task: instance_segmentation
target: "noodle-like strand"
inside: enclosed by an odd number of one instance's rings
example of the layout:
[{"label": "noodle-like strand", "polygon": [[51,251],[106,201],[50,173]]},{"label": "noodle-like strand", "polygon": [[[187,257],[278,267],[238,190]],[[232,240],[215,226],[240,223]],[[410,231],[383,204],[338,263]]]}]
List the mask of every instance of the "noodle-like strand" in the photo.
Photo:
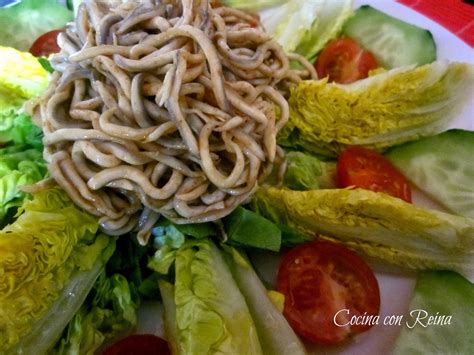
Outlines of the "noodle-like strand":
[{"label": "noodle-like strand", "polygon": [[[248,200],[277,164],[281,175],[285,167],[283,152],[276,144],[277,133],[289,119],[287,98],[289,87],[303,78],[315,78],[314,68],[300,56],[286,53],[260,26],[255,28],[256,16],[239,10],[223,7],[212,8],[206,0],[129,1],[125,3],[86,0],[79,7],[75,23],[70,24],[59,40],[63,50],[52,58],[51,63],[55,69],[48,88],[41,98],[30,102],[25,108],[44,130],[44,154],[51,176],[69,195],[76,204],[100,218],[100,226],[113,236],[137,229],[139,242],[146,245],[152,228],[161,214],[178,223],[197,223],[217,220],[232,212],[238,205]],[[304,70],[290,70],[289,61],[300,61]],[[30,189],[43,188],[41,184]]]}]

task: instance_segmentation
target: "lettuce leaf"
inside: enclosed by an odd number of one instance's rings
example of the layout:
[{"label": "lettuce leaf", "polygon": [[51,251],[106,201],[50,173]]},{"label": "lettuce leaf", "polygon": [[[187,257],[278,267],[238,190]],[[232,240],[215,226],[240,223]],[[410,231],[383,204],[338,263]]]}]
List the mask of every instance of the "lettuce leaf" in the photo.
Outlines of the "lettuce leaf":
[{"label": "lettuce leaf", "polygon": [[108,262],[106,266],[107,275],[119,274],[124,276],[128,282],[133,294],[138,293],[141,299],[147,299],[156,300],[159,296],[158,284],[156,278],[156,274],[147,267],[148,260],[155,250],[151,245],[143,246],[138,243],[135,233],[131,233],[121,236],[116,243],[116,251]]},{"label": "lettuce leaf", "polygon": [[[26,194],[18,188],[22,185],[34,183],[44,178],[46,171],[46,166],[41,160],[36,162],[32,161],[20,161],[16,169],[9,172],[0,177],[0,222],[5,217],[9,209],[16,206],[17,207],[21,205]],[[2,170],[3,163],[0,159],[0,170]]]},{"label": "lettuce leaf", "polygon": [[160,278],[158,282],[164,308],[164,326],[167,339],[172,354],[180,354],[180,346],[179,342],[177,321],[176,314],[176,304],[174,299],[175,289],[174,285]]},{"label": "lettuce leaf", "polygon": [[32,353],[39,354],[47,352],[59,338],[66,325],[80,307],[92,287],[104,264],[110,257],[114,248],[114,240],[103,234],[96,235],[98,228],[98,222],[96,218],[78,209],[64,191],[57,189],[48,189],[33,195],[33,199],[25,201],[19,211],[19,216],[15,222],[0,230],[0,353]]},{"label": "lettuce leaf", "polygon": [[[52,354],[76,355],[100,353],[101,348],[134,331],[137,324],[137,311],[143,297],[153,296],[155,301],[159,298],[158,285],[157,274],[146,268],[146,262],[153,249],[151,246],[142,246],[138,244],[136,236],[131,233],[117,239],[115,251],[111,258],[107,262],[105,269],[98,278],[78,312],[74,316],[65,329],[61,338],[50,352]],[[148,288],[154,280],[153,290],[145,294],[142,289],[146,283]]]},{"label": "lettuce leaf", "polygon": [[242,207],[238,207],[228,216],[224,220],[225,228],[228,239],[227,242],[234,245],[239,246],[250,247],[270,250],[279,252],[281,244],[281,230],[274,224],[260,215]]},{"label": "lettuce leaf", "polygon": [[27,145],[17,145],[0,149],[0,225],[5,225],[8,221],[8,217],[6,221],[6,216],[10,208],[21,206],[25,193],[18,188],[22,185],[34,183],[44,178],[47,171],[46,165],[42,158],[42,152],[36,149],[32,149]]},{"label": "lettuce leaf", "polygon": [[301,40],[296,49],[296,51],[307,58],[310,62],[314,62],[317,55],[326,45],[331,40],[337,37],[342,30],[343,26],[348,18],[353,14],[352,5],[352,0],[325,0],[318,17],[319,21],[315,21],[310,29]]},{"label": "lettuce leaf", "polygon": [[[171,346],[183,354],[247,354],[251,355],[262,353],[254,324],[244,299],[237,286],[218,248],[208,239],[190,239],[179,249],[173,251],[175,280],[174,285],[164,282],[159,282],[165,308],[165,319],[167,332],[170,337]],[[160,260],[156,261],[155,266],[159,266]]]},{"label": "lettuce leaf", "polygon": [[129,283],[125,277],[119,274],[115,274],[110,277],[106,276],[105,272],[102,272],[82,306],[69,323],[62,338],[57,344],[50,354],[79,355],[94,355],[101,346],[115,339],[128,333],[134,329],[137,323],[137,315],[138,301],[131,291]]},{"label": "lettuce leaf", "polygon": [[200,223],[180,224],[176,224],[175,227],[182,233],[187,236],[190,236],[196,238],[202,238],[214,236],[218,235],[218,231],[216,229],[216,225],[210,221],[205,223]]},{"label": "lettuce leaf", "polygon": [[[266,31],[272,35],[283,47],[288,52],[297,52],[306,57],[308,60],[313,61],[319,51],[325,46],[327,42],[336,37],[341,32],[344,22],[349,18],[352,13],[352,0],[314,0],[310,1],[300,0],[290,0],[282,4],[282,5],[261,11],[260,14],[261,22]],[[249,7],[257,6],[258,2],[248,1]],[[232,1],[241,3],[244,1]]]},{"label": "lettuce leaf", "polygon": [[311,29],[314,28],[319,20],[319,13],[325,1],[321,0],[305,1],[307,0],[290,0],[280,6],[260,12],[260,19],[262,24],[266,31],[276,40],[280,43],[286,52],[294,52],[302,40]]},{"label": "lettuce leaf", "polygon": [[38,149],[42,149],[42,133],[41,129],[32,123],[30,116],[23,113],[19,113],[12,109],[11,111],[0,114],[0,145],[8,144],[27,144]]},{"label": "lettuce leaf", "polygon": [[339,189],[300,191],[272,188],[260,188],[252,201],[253,209],[277,224],[284,224],[309,237],[316,237],[316,233],[320,233],[326,238],[339,240],[371,256],[396,264],[417,269],[450,269],[467,275],[474,270],[474,220],[415,206],[400,199],[384,194],[361,189]]},{"label": "lettuce leaf", "polygon": [[288,0],[251,0],[253,1],[245,0],[223,0],[222,3],[226,6],[246,10],[251,11],[255,11],[263,9],[280,5]]},{"label": "lettuce leaf", "polygon": [[31,161],[35,161],[42,160],[42,152],[36,149],[29,148],[27,145],[16,145],[0,149],[0,178],[11,172],[13,170],[18,170],[22,162]]},{"label": "lettuce leaf", "polygon": [[245,255],[232,247],[228,247],[228,257],[226,258],[233,276],[239,288],[244,296],[252,316],[255,323],[262,349],[265,354],[280,355],[305,355],[306,351],[304,346],[287,321],[280,311],[276,308],[269,296],[267,291],[248,260]]},{"label": "lettuce leaf", "polygon": [[22,0],[20,3],[7,8],[0,9],[0,44],[6,46],[14,47],[23,51],[28,51],[35,40],[41,35],[49,31],[65,27],[66,23],[73,20],[73,13],[64,6],[61,5],[59,1],[31,0]]},{"label": "lettuce leaf", "polygon": [[347,145],[361,145],[381,150],[394,145],[436,134],[445,129],[447,125],[460,111],[474,89],[474,65],[439,61],[419,67],[408,67],[393,69],[347,85],[328,83],[326,79],[315,81],[302,81],[292,92],[289,100],[290,108],[290,118],[288,123],[279,134],[279,144],[293,148],[300,148],[309,152],[335,157]]},{"label": "lettuce leaf", "polygon": [[286,154],[287,168],[284,178],[284,185],[290,189],[303,191],[321,188],[330,188],[335,187],[335,178],[336,162],[325,162],[312,155],[297,151],[292,151]]},{"label": "lettuce leaf", "polygon": [[[454,272],[444,271],[421,272],[418,276],[414,294],[409,308],[410,312],[405,320],[406,324],[403,328],[395,344],[394,355],[411,354],[470,354],[474,348],[474,300],[474,284]],[[429,316],[433,317],[438,324],[434,325],[427,325]]]},{"label": "lettuce leaf", "polygon": [[[6,108],[15,107],[24,100],[37,96],[44,91],[48,84],[48,73],[34,56],[26,52],[21,52],[13,48],[3,47],[0,46],[0,113]],[[1,15],[0,16],[0,24],[2,24]]]}]

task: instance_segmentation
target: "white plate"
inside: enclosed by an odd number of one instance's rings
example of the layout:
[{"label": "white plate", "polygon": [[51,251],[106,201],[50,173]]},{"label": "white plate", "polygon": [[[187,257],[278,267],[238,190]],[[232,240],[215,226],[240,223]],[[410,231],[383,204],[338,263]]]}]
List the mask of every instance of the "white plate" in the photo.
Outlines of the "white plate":
[{"label": "white plate", "polygon": [[[453,34],[433,21],[403,5],[391,0],[354,0],[355,8],[365,4],[370,5],[386,13],[410,23],[431,31],[436,42],[438,59],[474,63],[474,50]],[[388,315],[404,315],[408,310],[415,283],[415,274],[410,272],[386,265],[382,265],[374,261],[369,261],[376,273],[381,293],[381,319]],[[311,352],[315,354],[342,354],[346,355],[373,354],[387,354],[391,352],[399,333],[404,325],[399,326],[387,326],[381,325],[375,326],[367,332],[356,337],[348,345],[335,347],[309,347]],[[163,336],[163,327],[161,319],[162,308],[154,303],[147,303],[140,309],[138,333],[152,333]],[[273,283],[278,264],[278,255],[266,252],[254,252],[251,256],[259,272],[267,282]],[[461,114],[451,123],[451,128],[461,128],[474,131],[474,100],[469,103]],[[417,191],[414,192],[414,203],[437,209],[444,210]]]}]

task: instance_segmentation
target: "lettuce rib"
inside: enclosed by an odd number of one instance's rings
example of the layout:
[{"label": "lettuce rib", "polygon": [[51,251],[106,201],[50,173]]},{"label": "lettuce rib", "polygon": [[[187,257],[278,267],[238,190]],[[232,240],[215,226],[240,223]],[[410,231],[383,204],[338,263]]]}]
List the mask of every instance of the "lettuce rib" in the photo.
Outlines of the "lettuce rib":
[{"label": "lettuce rib", "polygon": [[231,255],[229,255],[228,261],[232,274],[246,301],[256,326],[257,331],[262,348],[263,354],[282,355],[305,355],[306,351],[304,346],[283,315],[275,306],[270,299],[266,289],[249,262],[236,250],[231,247]]},{"label": "lettuce rib", "polygon": [[22,337],[19,343],[11,350],[11,354],[47,354],[59,338],[67,325],[84,302],[93,285],[103,268],[104,264],[103,260],[97,259],[92,269],[85,271],[79,271],[71,277],[67,285],[61,291],[55,302],[41,318],[35,321],[27,335]]},{"label": "lettuce rib", "polygon": [[328,83],[326,79],[315,81],[302,81],[292,92],[289,100],[290,108],[290,119],[279,135],[279,143],[294,149],[298,147],[309,152],[331,156],[337,156],[346,146],[361,145],[382,150],[394,145],[436,134],[444,130],[452,119],[456,117],[470,97],[474,86],[474,65],[439,61],[419,67],[406,67],[393,69],[347,85]]},{"label": "lettuce rib", "polygon": [[253,208],[272,221],[279,224],[285,224],[303,234],[310,237],[319,233],[330,239],[337,239],[354,248],[388,262],[416,269],[449,269],[468,275],[474,271],[474,219],[444,213],[415,206],[400,199],[381,193],[360,189],[339,189],[300,191],[272,188],[260,188],[252,202]]},{"label": "lettuce rib", "polygon": [[[96,235],[98,228],[98,220],[75,206],[64,191],[57,189],[48,189],[33,195],[33,199],[25,201],[19,211],[20,215],[17,220],[0,231],[0,353],[7,353],[16,347],[30,349],[44,350],[61,335],[58,330],[65,327],[92,286],[97,276],[97,270],[111,255],[115,246],[114,239],[103,234]],[[51,331],[45,328],[52,326]]]}]

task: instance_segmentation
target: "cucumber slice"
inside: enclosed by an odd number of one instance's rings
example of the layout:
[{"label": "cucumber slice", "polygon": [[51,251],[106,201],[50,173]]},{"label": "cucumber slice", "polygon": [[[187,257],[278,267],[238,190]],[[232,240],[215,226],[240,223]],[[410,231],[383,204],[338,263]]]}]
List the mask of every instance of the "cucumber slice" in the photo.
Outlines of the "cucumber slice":
[{"label": "cucumber slice", "polygon": [[365,5],[356,10],[354,16],[347,21],[343,30],[344,34],[356,40],[365,48],[371,51],[375,56],[381,65],[387,68],[393,68],[411,65],[421,65],[430,63],[436,60],[436,46],[432,35],[429,31],[404,22],[388,15],[373,8],[371,6]]},{"label": "cucumber slice", "polygon": [[474,167],[472,163],[474,155],[474,132],[457,129],[453,129],[435,136],[404,144],[392,149],[387,153],[387,157],[398,167],[413,184],[454,213],[464,216],[474,218]]}]

